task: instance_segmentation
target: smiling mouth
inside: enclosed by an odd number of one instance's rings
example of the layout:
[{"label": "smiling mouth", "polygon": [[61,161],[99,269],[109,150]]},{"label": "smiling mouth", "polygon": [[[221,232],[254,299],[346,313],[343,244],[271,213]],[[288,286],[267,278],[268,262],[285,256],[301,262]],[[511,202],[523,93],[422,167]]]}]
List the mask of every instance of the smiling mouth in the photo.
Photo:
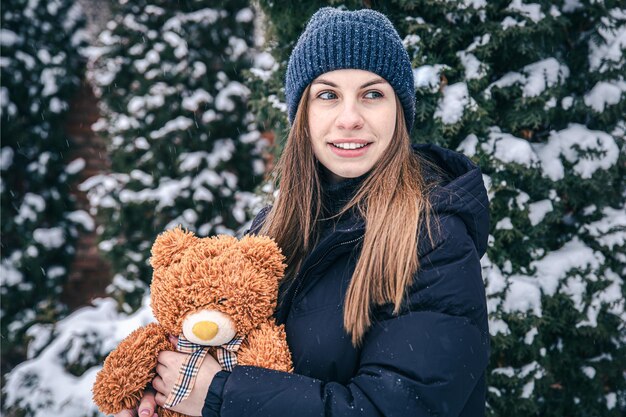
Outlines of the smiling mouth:
[{"label": "smiling mouth", "polygon": [[371,143],[331,143],[332,146],[339,149],[350,150],[359,149],[369,145]]}]

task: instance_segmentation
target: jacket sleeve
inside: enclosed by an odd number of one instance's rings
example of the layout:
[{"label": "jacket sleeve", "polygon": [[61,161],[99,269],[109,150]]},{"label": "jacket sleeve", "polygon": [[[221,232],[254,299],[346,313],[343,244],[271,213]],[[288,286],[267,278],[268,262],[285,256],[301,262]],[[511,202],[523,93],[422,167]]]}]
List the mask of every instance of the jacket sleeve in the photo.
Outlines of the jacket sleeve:
[{"label": "jacket sleeve", "polygon": [[248,416],[281,417],[294,415],[299,417],[320,416],[458,416],[486,369],[489,352],[489,341],[484,287],[481,276],[478,255],[462,221],[454,215],[440,220],[441,239],[430,252],[422,256],[420,269],[407,297],[407,303],[399,315],[393,315],[393,306],[382,306],[375,311],[374,322],[363,340],[358,373],[345,385],[334,382],[325,382],[301,375],[284,373],[255,367],[236,366],[231,374],[210,387],[209,396],[222,398],[219,413],[207,413],[203,416],[239,417]]}]

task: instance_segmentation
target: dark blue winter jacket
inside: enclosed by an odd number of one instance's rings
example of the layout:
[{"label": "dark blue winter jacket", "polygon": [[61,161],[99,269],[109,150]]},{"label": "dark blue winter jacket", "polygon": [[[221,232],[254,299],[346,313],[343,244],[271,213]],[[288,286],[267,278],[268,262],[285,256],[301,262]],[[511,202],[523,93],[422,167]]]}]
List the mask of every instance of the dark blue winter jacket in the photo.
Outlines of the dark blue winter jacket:
[{"label": "dark blue winter jacket", "polygon": [[[486,301],[479,260],[486,250],[489,218],[487,197],[480,170],[463,155],[432,145],[415,145],[417,153],[439,166],[445,177],[430,195],[437,225],[433,243],[422,237],[419,247],[420,268],[408,293],[407,302],[399,315],[393,315],[393,304],[374,308],[372,326],[365,335],[361,348],[355,349],[343,328],[343,303],[345,294],[358,257],[364,230],[364,222],[355,216],[339,221],[333,231],[324,235],[303,263],[295,284],[281,293],[281,307],[277,313],[277,321],[285,323],[288,341],[293,357],[295,372],[291,374],[254,367],[238,366],[230,373],[223,371],[217,374],[210,386],[202,416],[240,417],[255,416],[278,417],[363,416],[447,416],[480,417],[485,413],[485,374],[489,353]],[[253,224],[252,232],[258,230],[267,212],[263,210]]]}]

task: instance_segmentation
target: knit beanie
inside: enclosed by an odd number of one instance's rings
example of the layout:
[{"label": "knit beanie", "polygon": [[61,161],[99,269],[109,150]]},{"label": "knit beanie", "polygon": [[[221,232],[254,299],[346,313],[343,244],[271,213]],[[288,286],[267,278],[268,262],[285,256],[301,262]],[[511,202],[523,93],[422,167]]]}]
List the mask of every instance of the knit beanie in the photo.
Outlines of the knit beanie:
[{"label": "knit beanie", "polygon": [[393,87],[403,107],[407,130],[411,131],[415,115],[415,94],[413,74],[409,57],[395,28],[386,16],[379,12],[368,9],[353,11],[343,11],[328,6],[317,11],[311,18],[293,50],[289,59],[286,77],[285,90],[289,122],[293,123],[300,99],[306,87],[321,74],[338,69],[359,69],[369,71],[382,77]]}]

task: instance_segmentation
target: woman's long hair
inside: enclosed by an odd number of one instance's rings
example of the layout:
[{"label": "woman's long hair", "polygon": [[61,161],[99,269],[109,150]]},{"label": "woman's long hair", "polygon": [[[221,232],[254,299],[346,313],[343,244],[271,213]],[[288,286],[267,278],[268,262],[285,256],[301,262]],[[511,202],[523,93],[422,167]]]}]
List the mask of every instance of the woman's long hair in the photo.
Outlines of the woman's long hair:
[{"label": "woman's long hair", "polygon": [[[429,219],[430,206],[421,169],[422,161],[412,152],[401,106],[396,96],[397,116],[395,130],[390,143],[356,193],[341,211],[339,215],[355,207],[365,221],[366,228],[360,255],[345,297],[344,310],[344,327],[351,336],[353,345],[358,346],[371,324],[370,312],[373,306],[394,303],[394,313],[399,313],[406,289],[412,282],[419,265],[417,256],[418,230],[427,230],[430,239]],[[309,86],[300,100],[296,116],[281,157],[275,168],[275,179],[279,184],[279,194],[260,233],[273,237],[285,255],[287,264],[286,281],[293,280],[305,256],[317,242],[317,225],[322,215],[322,191],[319,170],[308,133],[308,118]]]}]

